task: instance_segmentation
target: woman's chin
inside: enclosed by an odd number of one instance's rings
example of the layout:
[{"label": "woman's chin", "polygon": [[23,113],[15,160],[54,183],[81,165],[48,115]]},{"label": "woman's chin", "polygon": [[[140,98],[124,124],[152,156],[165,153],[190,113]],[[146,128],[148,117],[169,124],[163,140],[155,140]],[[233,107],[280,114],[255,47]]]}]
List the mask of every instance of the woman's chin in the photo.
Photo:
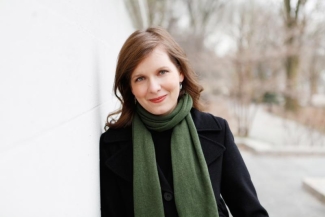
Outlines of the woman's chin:
[{"label": "woman's chin", "polygon": [[151,114],[159,116],[166,115],[170,113],[171,111],[171,109],[165,109],[161,108],[163,109],[153,109],[149,111]]}]

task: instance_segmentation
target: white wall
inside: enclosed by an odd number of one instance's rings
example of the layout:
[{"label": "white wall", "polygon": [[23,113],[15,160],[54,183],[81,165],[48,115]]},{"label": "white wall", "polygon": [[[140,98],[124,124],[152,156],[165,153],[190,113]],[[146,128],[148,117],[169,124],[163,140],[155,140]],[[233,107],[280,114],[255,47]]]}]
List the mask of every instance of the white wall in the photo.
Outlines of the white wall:
[{"label": "white wall", "polygon": [[117,103],[112,94],[112,87],[116,61],[119,50],[125,40],[133,30],[122,0],[1,0],[0,7],[0,150],[0,217],[93,217],[100,216],[99,195],[98,147],[99,137],[103,130],[106,115],[116,107]]}]

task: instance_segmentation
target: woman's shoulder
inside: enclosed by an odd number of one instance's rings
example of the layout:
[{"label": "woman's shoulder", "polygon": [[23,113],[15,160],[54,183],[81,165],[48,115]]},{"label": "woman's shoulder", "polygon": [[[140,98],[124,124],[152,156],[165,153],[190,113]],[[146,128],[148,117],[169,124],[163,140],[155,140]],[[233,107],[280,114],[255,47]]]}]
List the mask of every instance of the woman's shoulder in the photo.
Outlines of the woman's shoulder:
[{"label": "woman's shoulder", "polygon": [[127,126],[129,127],[114,129],[116,128],[109,128],[108,130],[101,134],[100,141],[102,143],[115,143],[115,142],[131,140],[132,138],[132,130],[131,126]]},{"label": "woman's shoulder", "polygon": [[200,129],[213,130],[221,130],[225,129],[228,125],[226,120],[221,117],[219,117],[207,112],[200,111],[194,108],[192,108],[191,113],[193,121],[199,131]]}]

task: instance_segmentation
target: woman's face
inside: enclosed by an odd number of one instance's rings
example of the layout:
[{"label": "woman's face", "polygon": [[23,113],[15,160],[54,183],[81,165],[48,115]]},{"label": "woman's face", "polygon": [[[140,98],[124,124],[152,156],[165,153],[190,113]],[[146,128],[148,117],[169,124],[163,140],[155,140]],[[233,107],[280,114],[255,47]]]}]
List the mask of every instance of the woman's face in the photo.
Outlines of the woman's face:
[{"label": "woman's face", "polygon": [[176,107],[179,94],[180,90],[180,82],[182,82],[184,78],[183,74],[179,72],[177,68],[174,64],[170,59],[168,55],[162,46],[157,46],[145,59],[140,62],[131,75],[131,86],[132,92],[136,99],[139,104],[145,109],[149,112],[155,115],[164,115],[170,113]]}]

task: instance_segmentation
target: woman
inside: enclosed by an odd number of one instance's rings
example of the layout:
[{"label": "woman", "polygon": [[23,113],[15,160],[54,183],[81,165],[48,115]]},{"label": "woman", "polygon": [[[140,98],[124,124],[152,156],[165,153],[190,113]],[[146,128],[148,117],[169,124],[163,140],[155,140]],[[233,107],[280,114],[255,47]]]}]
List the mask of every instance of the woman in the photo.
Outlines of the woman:
[{"label": "woman", "polygon": [[[159,217],[167,216],[194,217],[206,217],[229,216],[225,202],[234,217],[257,217],[268,216],[266,210],[260,205],[255,190],[244,162],[235,144],[227,122],[223,119],[201,111],[199,99],[202,88],[198,83],[195,74],[191,68],[184,52],[168,33],[163,28],[149,28],[144,31],[136,31],[127,39],[120,52],[116,70],[114,91],[121,104],[121,110],[110,114],[106,126],[108,130],[102,134],[100,141],[100,161],[101,207],[102,217],[114,216]],[[111,118],[119,113],[117,121]]]}]

